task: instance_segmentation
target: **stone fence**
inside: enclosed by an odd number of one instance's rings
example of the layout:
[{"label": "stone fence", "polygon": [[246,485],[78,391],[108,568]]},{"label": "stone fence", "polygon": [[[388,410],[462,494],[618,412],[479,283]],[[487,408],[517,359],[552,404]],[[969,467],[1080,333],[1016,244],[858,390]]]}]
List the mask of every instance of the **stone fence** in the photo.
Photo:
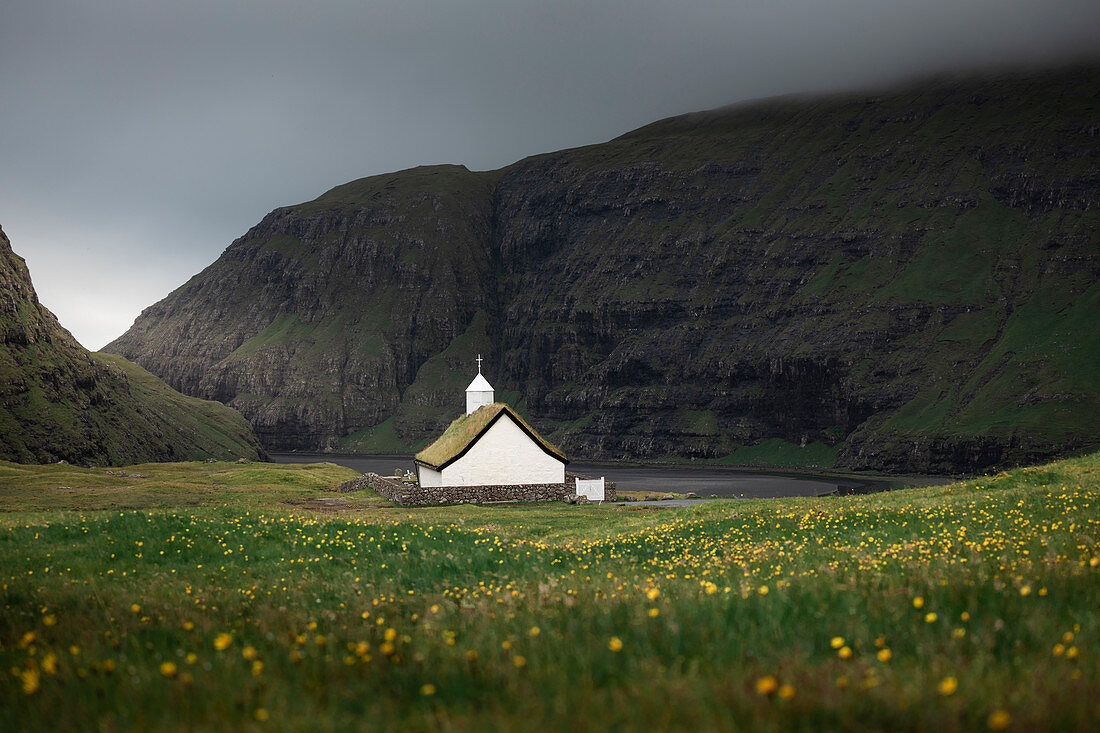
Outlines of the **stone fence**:
[{"label": "stone fence", "polygon": [[[577,474],[567,473],[565,483],[444,487],[421,487],[415,483],[408,483],[395,478],[369,473],[341,484],[337,490],[343,492],[353,492],[368,487],[387,499],[403,506],[416,506],[471,503],[563,501],[576,493],[575,489]],[[605,485],[605,501],[614,501],[616,497],[615,483],[608,481]]]}]

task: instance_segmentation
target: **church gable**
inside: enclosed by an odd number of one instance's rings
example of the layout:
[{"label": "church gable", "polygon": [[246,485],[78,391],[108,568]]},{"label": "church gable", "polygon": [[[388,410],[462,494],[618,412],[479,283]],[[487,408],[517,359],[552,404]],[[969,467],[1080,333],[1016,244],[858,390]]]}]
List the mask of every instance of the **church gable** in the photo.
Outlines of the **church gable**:
[{"label": "church gable", "polygon": [[452,422],[439,439],[416,455],[415,459],[418,464],[439,471],[458,460],[473,448],[479,439],[488,432],[499,419],[510,419],[543,452],[564,464],[569,462],[564,453],[543,438],[505,403],[493,403],[481,407],[470,413],[462,416]]}]

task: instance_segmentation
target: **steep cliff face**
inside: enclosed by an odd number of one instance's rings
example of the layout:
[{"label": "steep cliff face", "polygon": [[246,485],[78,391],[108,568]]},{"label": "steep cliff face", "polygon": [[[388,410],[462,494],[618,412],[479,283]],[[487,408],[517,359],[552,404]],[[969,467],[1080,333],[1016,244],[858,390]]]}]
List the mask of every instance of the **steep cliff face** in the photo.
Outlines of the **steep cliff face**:
[{"label": "steep cliff face", "polygon": [[81,347],[38,300],[24,260],[13,252],[7,236],[0,229],[0,459],[21,462],[70,462],[120,465],[149,461],[207,458],[262,458],[264,453],[245,419],[223,405],[179,394],[144,369],[117,356],[91,354]]},{"label": "steep cliff face", "polygon": [[448,349],[461,342],[488,352],[488,315],[497,311],[494,259],[489,249],[492,226],[492,176],[476,175],[459,166],[437,166],[360,180],[341,186],[310,203],[274,211],[226,250],[220,259],[161,302],[144,311],[131,330],[104,350],[133,358],[183,392],[226,403],[246,415],[266,445],[278,449],[334,449],[347,434],[391,420],[381,432],[385,435],[427,435],[454,418],[437,410],[460,386],[452,376],[458,363],[448,359]]},{"label": "steep cliff face", "polygon": [[194,280],[146,312],[110,349],[134,359],[187,393],[229,402],[248,416],[270,448],[396,449],[421,445],[461,409],[462,389],[476,351],[492,355],[494,385],[571,454],[606,458],[693,457],[923,471],[961,471],[1038,458],[1100,442],[1100,328],[1100,70],[1082,69],[1008,79],[942,83],[872,96],[774,100],[664,120],[604,144],[531,158],[496,173],[474,174],[460,168],[420,169],[349,183],[310,203],[275,211]]}]

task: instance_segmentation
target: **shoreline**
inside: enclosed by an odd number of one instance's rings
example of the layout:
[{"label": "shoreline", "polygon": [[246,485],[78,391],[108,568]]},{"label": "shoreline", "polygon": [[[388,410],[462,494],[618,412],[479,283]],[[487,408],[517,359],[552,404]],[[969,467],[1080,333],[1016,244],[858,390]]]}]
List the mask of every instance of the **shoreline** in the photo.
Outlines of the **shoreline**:
[{"label": "shoreline", "polygon": [[[876,493],[910,487],[948,484],[957,479],[945,477],[879,475],[823,470],[807,467],[776,467],[715,465],[697,461],[683,464],[575,460],[570,462],[570,470],[593,476],[603,475],[616,483],[621,491],[638,491],[661,495],[667,493],[695,493],[702,497],[716,496],[726,498],[772,498],[802,496],[846,496]],[[413,456],[409,454],[352,454],[303,452],[272,453],[270,458],[277,463],[334,462],[363,473],[371,472],[389,476],[395,470],[410,470],[413,464]]]},{"label": "shoreline", "polygon": [[[977,476],[968,474],[950,475],[898,474],[872,471],[860,471],[802,466],[759,464],[733,464],[704,461],[685,461],[681,462],[596,459],[570,459],[569,464],[574,464],[622,469],[669,469],[693,471],[708,471],[751,474],[797,478],[843,480],[861,483],[885,483],[890,489],[912,486],[945,485]],[[327,457],[358,460],[383,460],[387,459],[413,461],[415,454],[391,453],[357,453],[306,451],[267,451],[271,457]]]}]

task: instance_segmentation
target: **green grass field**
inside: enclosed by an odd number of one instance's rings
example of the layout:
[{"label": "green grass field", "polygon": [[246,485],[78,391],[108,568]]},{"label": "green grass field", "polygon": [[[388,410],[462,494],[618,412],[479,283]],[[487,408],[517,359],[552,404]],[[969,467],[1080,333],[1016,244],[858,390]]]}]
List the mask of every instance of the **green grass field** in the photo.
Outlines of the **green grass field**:
[{"label": "green grass field", "polygon": [[369,493],[337,494],[329,489],[353,474],[333,465],[148,464],[119,470],[0,465],[0,731],[252,729],[306,730],[929,729],[1095,730],[1100,719],[1100,454],[957,484],[858,497],[712,502],[686,509],[549,504],[407,509],[391,506]]}]

